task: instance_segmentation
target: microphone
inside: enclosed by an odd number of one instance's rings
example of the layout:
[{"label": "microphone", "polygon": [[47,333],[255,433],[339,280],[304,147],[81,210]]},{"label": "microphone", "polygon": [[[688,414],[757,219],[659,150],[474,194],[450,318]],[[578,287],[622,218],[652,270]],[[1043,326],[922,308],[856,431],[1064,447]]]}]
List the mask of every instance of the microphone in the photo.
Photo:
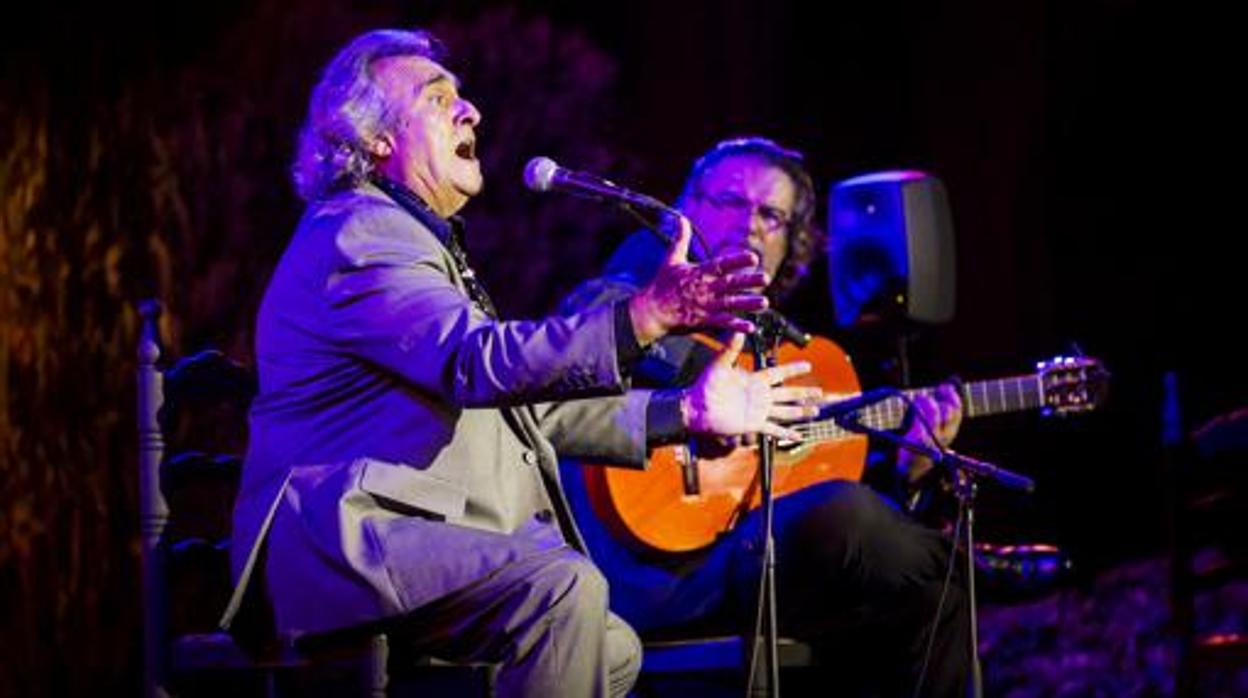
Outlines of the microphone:
[{"label": "microphone", "polygon": [[629,190],[601,177],[588,173],[565,169],[549,158],[540,156],[531,159],[526,166],[524,172],[524,182],[529,189],[536,192],[559,191],[586,198],[617,203],[664,214],[679,215],[674,209],[653,197]]},{"label": "microphone", "polygon": [[[563,168],[550,158],[538,156],[529,160],[524,171],[524,184],[531,190],[537,192],[558,191],[590,199],[612,202],[678,218],[682,214],[666,204],[650,196],[633,191],[593,174]],[[753,319],[799,347],[805,347],[810,343],[811,337],[774,309],[768,309],[754,315]],[[653,228],[648,228],[668,244],[672,243],[671,238]],[[698,256],[690,250],[694,259]]]},{"label": "microphone", "polygon": [[855,397],[841,401],[822,407],[817,419],[832,419],[839,425],[852,431],[852,426],[856,421],[856,413],[869,406],[899,395],[901,391],[891,387],[886,387],[872,390]]},{"label": "microphone", "polygon": [[800,348],[806,347],[812,339],[811,335],[800,328],[778,311],[772,308],[768,308],[754,315],[753,319],[760,325],[764,327],[773,334],[781,337]]}]

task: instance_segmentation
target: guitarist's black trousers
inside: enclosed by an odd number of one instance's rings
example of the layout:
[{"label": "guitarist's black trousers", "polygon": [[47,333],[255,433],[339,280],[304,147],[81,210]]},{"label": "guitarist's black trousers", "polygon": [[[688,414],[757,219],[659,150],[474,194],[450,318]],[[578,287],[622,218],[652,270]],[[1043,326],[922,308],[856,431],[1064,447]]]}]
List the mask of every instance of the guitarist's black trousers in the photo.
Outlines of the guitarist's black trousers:
[{"label": "guitarist's black trousers", "polygon": [[[866,485],[834,480],[776,499],[777,595],[781,634],[811,642],[824,675],[819,679],[831,695],[913,696],[949,562],[951,542],[940,532],[914,522]],[[593,514],[580,477],[566,477],[567,490],[593,557],[610,581],[610,606],[645,637],[656,638],[751,631],[759,581],[761,509],[753,512],[709,549],[681,557],[655,557],[621,545]],[[969,627],[962,561],[958,563],[940,614],[922,696],[962,696],[969,673]],[[786,686],[785,693],[801,695]]]}]

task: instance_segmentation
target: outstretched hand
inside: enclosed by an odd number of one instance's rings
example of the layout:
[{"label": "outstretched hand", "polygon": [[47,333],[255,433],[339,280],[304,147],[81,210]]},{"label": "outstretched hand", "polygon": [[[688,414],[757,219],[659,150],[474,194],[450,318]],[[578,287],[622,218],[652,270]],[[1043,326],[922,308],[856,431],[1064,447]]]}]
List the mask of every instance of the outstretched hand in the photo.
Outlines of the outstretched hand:
[{"label": "outstretched hand", "polygon": [[782,385],[786,379],[811,372],[811,365],[807,362],[792,362],[754,372],[736,368],[735,363],[744,345],[744,336],[736,332],[731,341],[707,367],[681,398],[681,408],[685,424],[691,432],[731,437],[744,436],[760,432],[780,439],[801,441],[801,434],[783,424],[816,416],[823,391],[819,387]]},{"label": "outstretched hand", "polygon": [[770,280],[760,269],[758,257],[750,252],[730,253],[700,264],[688,263],[688,253],[692,232],[691,222],[681,215],[679,231],[653,281],[630,300],[629,310],[635,334],[640,344],[645,346],[672,332],[704,328],[722,329],[737,332],[751,332],[754,325],[737,314],[761,310],[767,307],[767,300],[762,291]]}]

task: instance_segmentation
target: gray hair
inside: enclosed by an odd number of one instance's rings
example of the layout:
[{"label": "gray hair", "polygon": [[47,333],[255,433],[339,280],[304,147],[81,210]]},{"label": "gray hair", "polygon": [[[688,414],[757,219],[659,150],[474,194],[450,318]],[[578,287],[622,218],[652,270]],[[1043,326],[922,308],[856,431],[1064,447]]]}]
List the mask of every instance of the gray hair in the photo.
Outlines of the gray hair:
[{"label": "gray hair", "polygon": [[431,34],[422,30],[375,30],[356,37],[335,56],[325,69],[312,93],[306,118],[299,134],[296,160],[292,168],[292,176],[297,193],[306,201],[316,200],[336,188],[353,186],[365,180],[372,174],[375,164],[368,145],[381,133],[394,125],[395,116],[384,95],[373,79],[372,66],[378,59],[409,55],[422,57],[441,63],[446,53],[441,43]]}]

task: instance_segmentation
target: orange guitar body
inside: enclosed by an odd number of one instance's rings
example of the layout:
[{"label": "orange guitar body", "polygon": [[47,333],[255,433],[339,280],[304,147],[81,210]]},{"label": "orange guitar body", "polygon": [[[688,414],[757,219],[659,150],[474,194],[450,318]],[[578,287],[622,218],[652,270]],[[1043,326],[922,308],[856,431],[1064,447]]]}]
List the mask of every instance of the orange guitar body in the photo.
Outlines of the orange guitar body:
[{"label": "orange guitar body", "polygon": [[[653,450],[646,471],[591,465],[582,466],[590,498],[597,514],[620,538],[657,551],[675,553],[692,551],[711,545],[719,535],[728,532],[744,514],[760,505],[757,448],[742,446],[723,458],[692,459],[686,446],[670,446]],[[778,498],[824,481],[861,479],[868,445],[865,437],[854,435],[835,440],[777,448],[774,493]],[[827,393],[851,396],[860,392],[859,381],[848,356],[832,341],[817,336],[803,349],[785,343],[778,351],[778,363],[806,360],[812,364],[812,373],[790,380],[790,384],[818,385]],[[690,472],[696,472],[696,488],[687,486]],[[742,366],[751,367],[753,358],[743,353]]]},{"label": "orange guitar body", "polygon": [[[591,465],[582,466],[589,496],[598,517],[622,540],[662,554],[694,551],[710,545],[721,535],[731,530],[745,514],[760,505],[758,450],[752,447],[737,448],[723,458],[694,458],[685,445],[653,450],[648,468],[642,471]],[[1040,364],[1037,373],[961,384],[964,419],[1038,408],[1045,415],[1067,416],[1096,408],[1106,397],[1109,375],[1097,359],[1082,357],[1059,357]],[[776,451],[774,493],[779,498],[815,484],[833,480],[861,480],[868,446],[866,437],[847,431],[829,417],[793,425],[803,436],[803,443],[780,444]],[[818,385],[834,402],[860,394],[859,382],[848,356],[830,340],[814,337],[805,349],[783,344],[777,353],[780,364],[804,359],[812,364],[812,373],[790,381],[794,384]],[[898,395],[861,407],[857,415],[860,424],[879,430],[892,430],[902,426],[910,397]],[[903,391],[909,394],[931,392],[931,387]],[[716,349],[714,341],[700,338]]]}]

